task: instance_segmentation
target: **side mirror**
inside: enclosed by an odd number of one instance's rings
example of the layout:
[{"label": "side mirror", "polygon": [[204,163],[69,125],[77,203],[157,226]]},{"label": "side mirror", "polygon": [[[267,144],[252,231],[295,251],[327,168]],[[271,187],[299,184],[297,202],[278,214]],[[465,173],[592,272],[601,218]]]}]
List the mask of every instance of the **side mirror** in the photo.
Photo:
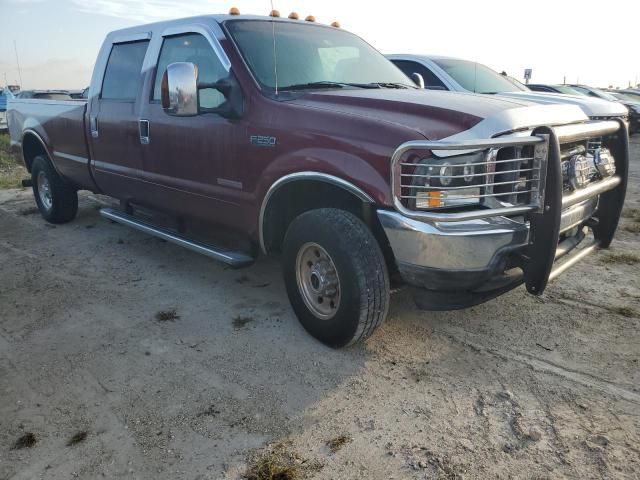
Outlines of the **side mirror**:
[{"label": "side mirror", "polygon": [[423,76],[420,74],[415,72],[411,74],[411,78],[417,86],[418,86],[422,89],[426,88],[425,87],[425,82]]},{"label": "side mirror", "polygon": [[198,115],[198,88],[197,79],[198,75],[197,66],[192,63],[184,62],[177,62],[169,65],[163,75],[161,85],[161,100],[163,108],[166,114],[177,116],[193,116]]},{"label": "side mirror", "polygon": [[[195,64],[186,62],[177,62],[169,65],[163,76],[161,84],[161,103],[166,114],[176,116],[195,116],[201,113],[214,113],[224,117],[233,119],[241,117],[244,109],[242,91],[238,83],[231,73],[228,77],[213,83],[202,83],[198,81],[198,68]],[[199,100],[199,91],[205,89],[215,89],[223,94],[226,101],[217,108],[208,108],[200,107]]]}]

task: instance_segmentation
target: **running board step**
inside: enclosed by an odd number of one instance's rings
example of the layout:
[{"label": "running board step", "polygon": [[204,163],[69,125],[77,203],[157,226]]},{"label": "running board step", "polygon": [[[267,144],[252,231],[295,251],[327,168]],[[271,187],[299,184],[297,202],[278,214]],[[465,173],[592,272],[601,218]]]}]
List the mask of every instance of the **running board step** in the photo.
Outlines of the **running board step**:
[{"label": "running board step", "polygon": [[235,268],[247,266],[253,263],[255,259],[246,253],[230,251],[213,246],[197,242],[178,235],[170,231],[160,227],[155,226],[140,219],[122,212],[108,208],[102,208],[100,213],[103,217],[145,233],[155,236],[193,251],[215,259]]}]

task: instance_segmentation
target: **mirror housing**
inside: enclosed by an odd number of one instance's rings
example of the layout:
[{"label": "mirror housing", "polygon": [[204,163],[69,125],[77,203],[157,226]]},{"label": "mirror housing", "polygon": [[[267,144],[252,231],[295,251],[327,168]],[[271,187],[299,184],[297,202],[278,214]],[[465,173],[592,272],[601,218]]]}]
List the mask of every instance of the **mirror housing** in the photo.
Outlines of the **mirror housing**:
[{"label": "mirror housing", "polygon": [[229,76],[213,83],[198,83],[198,89],[214,89],[220,92],[225,98],[225,102],[217,108],[210,109],[204,108],[199,109],[203,113],[215,113],[225,118],[236,119],[241,117],[244,109],[244,102],[241,88],[233,74],[230,73]]},{"label": "mirror housing", "polygon": [[[161,84],[161,100],[163,109],[168,115],[179,116],[195,116],[201,113],[214,113],[226,118],[240,118],[243,112],[244,102],[241,88],[234,76],[230,73],[228,77],[213,83],[202,83],[198,81],[198,68],[195,64],[187,62],[177,62],[169,65],[163,76]],[[225,97],[225,102],[217,108],[200,108],[198,92],[203,89],[216,89]]]},{"label": "mirror housing", "polygon": [[416,85],[423,89],[425,88],[425,83],[424,79],[422,75],[416,72],[415,72],[411,74],[411,78]]},{"label": "mirror housing", "polygon": [[194,116],[198,114],[198,92],[197,77],[198,75],[197,66],[192,63],[184,62],[177,62],[169,65],[163,75],[161,85],[161,100],[163,109],[167,114],[175,116]]}]

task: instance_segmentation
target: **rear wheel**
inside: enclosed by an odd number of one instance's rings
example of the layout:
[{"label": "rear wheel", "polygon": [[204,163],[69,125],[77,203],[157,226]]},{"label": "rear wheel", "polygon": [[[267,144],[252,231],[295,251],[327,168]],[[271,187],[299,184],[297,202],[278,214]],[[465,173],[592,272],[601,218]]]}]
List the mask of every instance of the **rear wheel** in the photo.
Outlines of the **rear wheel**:
[{"label": "rear wheel", "polygon": [[389,301],[389,278],[383,254],[376,240],[367,226],[353,214],[339,209],[319,209],[304,213],[293,220],[286,233],[283,245],[283,266],[285,282],[291,304],[303,327],[318,340],[332,347],[341,347],[356,343],[369,337],[387,316]]},{"label": "rear wheel", "polygon": [[62,178],[57,173],[46,157],[38,156],[33,160],[32,171],[32,187],[37,205],[41,214],[48,222],[56,224],[66,223],[74,219],[77,213],[78,207],[78,200],[77,191]]}]

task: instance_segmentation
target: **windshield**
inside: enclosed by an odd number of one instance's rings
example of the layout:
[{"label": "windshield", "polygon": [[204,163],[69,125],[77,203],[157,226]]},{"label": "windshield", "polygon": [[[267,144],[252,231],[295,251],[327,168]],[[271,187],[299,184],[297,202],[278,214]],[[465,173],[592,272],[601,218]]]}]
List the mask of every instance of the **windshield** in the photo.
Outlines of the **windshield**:
[{"label": "windshield", "polygon": [[568,86],[564,85],[554,85],[553,88],[554,88],[559,92],[563,94],[585,96],[585,94]]},{"label": "windshield", "polygon": [[638,93],[630,91],[625,91],[621,93],[628,97],[633,99],[635,101],[640,101],[640,93]]},{"label": "windshield", "polygon": [[636,103],[640,103],[640,96],[635,96],[627,94],[617,93],[612,93],[612,95],[617,98],[615,99],[621,100],[627,102]]},{"label": "windshield", "polygon": [[342,88],[350,86],[377,84],[398,84],[412,88],[416,86],[395,66],[380,53],[357,36],[337,28],[301,23],[242,20],[233,20],[225,24],[257,81],[264,87],[272,90],[276,88],[274,61],[274,27],[277,56],[277,73],[278,89],[283,90],[304,86],[311,88]]},{"label": "windshield", "polygon": [[594,90],[598,95],[601,98],[611,101],[617,101],[618,99],[616,97],[609,93],[598,89],[594,89]]},{"label": "windshield", "polygon": [[515,84],[506,77],[479,63],[456,59],[434,59],[432,60],[466,90],[477,93],[498,93],[524,91],[528,91],[527,87]]},{"label": "windshield", "polygon": [[612,95],[608,93],[595,88],[589,87],[584,87],[577,85],[572,85],[571,88],[588,96],[595,97],[603,99],[610,101],[617,101],[617,99]]}]

